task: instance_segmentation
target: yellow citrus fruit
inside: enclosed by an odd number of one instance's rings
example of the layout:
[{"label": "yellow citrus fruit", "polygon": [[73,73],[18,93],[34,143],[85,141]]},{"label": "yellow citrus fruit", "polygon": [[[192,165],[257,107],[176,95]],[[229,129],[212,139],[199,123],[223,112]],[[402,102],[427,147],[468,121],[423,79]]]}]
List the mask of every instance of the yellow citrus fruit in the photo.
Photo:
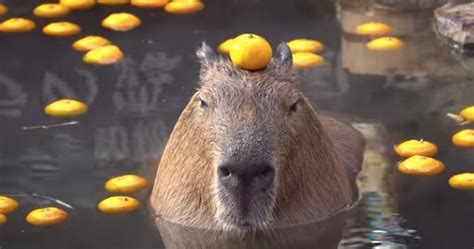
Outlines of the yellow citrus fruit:
[{"label": "yellow citrus fruit", "polygon": [[457,189],[474,190],[474,173],[462,173],[452,176],[449,180],[449,185],[454,188]]},{"label": "yellow citrus fruit", "polygon": [[474,148],[474,129],[466,129],[457,133],[452,137],[452,141],[456,146],[464,148]]},{"label": "yellow citrus fruit", "polygon": [[140,202],[132,197],[126,196],[113,196],[101,201],[98,205],[98,209],[103,212],[106,213],[118,214],[131,212],[135,210],[140,206]]},{"label": "yellow citrus fruit", "polygon": [[431,156],[435,155],[438,151],[438,149],[436,145],[430,142],[421,140],[409,140],[400,144],[395,147],[395,151],[399,156],[404,157],[410,157],[415,155],[426,156]]},{"label": "yellow citrus fruit", "polygon": [[129,3],[131,1],[127,0],[97,0],[97,3],[103,5],[113,5],[111,6],[118,5],[125,5]]},{"label": "yellow citrus fruit", "polygon": [[167,4],[166,3],[165,10],[166,12],[174,14],[190,14],[195,13],[201,11],[204,7],[204,3],[197,1],[188,0],[186,1],[173,1]]},{"label": "yellow citrus fruit", "polygon": [[5,224],[7,222],[7,218],[4,214],[0,213],[0,225]]},{"label": "yellow citrus fruit", "polygon": [[77,10],[81,10],[88,9],[92,8],[95,4],[95,0],[60,0],[60,4],[70,9]]},{"label": "yellow citrus fruit", "polygon": [[369,50],[382,52],[389,51],[393,51],[398,50],[404,47],[404,43],[400,39],[393,37],[383,37],[381,38],[375,39],[367,43],[367,47]]},{"label": "yellow citrus fruit", "polygon": [[325,64],[325,61],[323,57],[313,53],[307,52],[297,52],[292,55],[293,59],[293,64],[294,68],[300,69],[317,67]]},{"label": "yellow citrus fruit", "polygon": [[384,23],[378,22],[369,22],[358,25],[356,29],[356,33],[360,35],[371,36],[378,36],[383,35],[387,33],[391,30],[391,26],[388,25]]},{"label": "yellow citrus fruit", "polygon": [[76,24],[69,22],[55,22],[47,25],[43,28],[43,33],[47,35],[58,37],[63,37],[75,35],[81,32],[81,27]]},{"label": "yellow citrus fruit", "polygon": [[18,209],[19,205],[18,202],[11,198],[4,196],[0,196],[0,213],[3,214],[7,214],[13,212]]},{"label": "yellow citrus fruit", "polygon": [[1,27],[1,31],[14,33],[27,32],[33,30],[36,26],[36,24],[32,21],[28,19],[22,18],[10,18],[2,23],[0,26]]},{"label": "yellow citrus fruit", "polygon": [[79,101],[71,99],[60,99],[49,104],[45,107],[44,112],[49,115],[55,117],[74,117],[79,116],[87,112],[88,109],[87,105]]},{"label": "yellow citrus fruit", "polygon": [[112,44],[109,40],[99,36],[95,36],[91,35],[86,37],[85,37],[78,40],[73,43],[72,47],[76,50],[82,52],[90,51],[90,50]]},{"label": "yellow citrus fruit", "polygon": [[102,27],[110,29],[116,31],[127,31],[133,29],[141,25],[141,20],[137,17],[134,15],[127,13],[114,13],[105,18],[102,22]]},{"label": "yellow citrus fruit", "polygon": [[266,67],[270,60],[272,56],[272,49],[269,43],[262,37],[255,34],[243,34],[236,37],[231,48],[229,52],[231,60],[237,67],[248,70],[257,70]]},{"label": "yellow citrus fruit", "polygon": [[225,42],[220,43],[218,47],[218,51],[224,54],[228,54],[230,50],[231,46],[232,48],[233,42],[235,40],[231,39],[228,39],[224,41]]},{"label": "yellow citrus fruit", "polygon": [[309,39],[305,39],[301,38],[299,39],[295,39],[288,42],[287,44],[292,52],[293,53],[302,52],[319,53],[323,51],[324,49],[324,45],[320,42],[315,40]]},{"label": "yellow citrus fruit", "polygon": [[5,5],[1,4],[0,5],[0,15],[3,15],[7,13],[8,11],[8,9]]},{"label": "yellow citrus fruit", "polygon": [[107,45],[105,46],[93,49],[88,52],[84,55],[83,60],[85,63],[99,65],[104,65],[113,64],[122,60],[124,56],[122,52],[117,46],[113,45]]},{"label": "yellow citrus fruit", "polygon": [[465,108],[458,114],[461,115],[465,120],[470,121],[474,121],[474,106],[470,106]]},{"label": "yellow citrus fruit", "polygon": [[421,176],[431,176],[436,175],[442,172],[445,168],[444,164],[440,161],[432,158],[423,156],[416,155],[407,159],[400,163],[398,167],[400,172],[405,174]]},{"label": "yellow citrus fruit", "polygon": [[159,8],[165,6],[167,3],[168,5],[169,0],[131,0],[131,5],[132,5],[143,8]]},{"label": "yellow citrus fruit", "polygon": [[38,226],[48,226],[55,225],[59,224],[63,222],[68,219],[68,215],[64,210],[54,207],[45,207],[47,208],[42,208],[34,210],[29,213],[26,218],[27,222],[33,225]]},{"label": "yellow citrus fruit", "polygon": [[123,193],[127,193],[136,192],[141,190],[147,187],[148,184],[146,180],[142,177],[134,175],[124,175],[122,176],[116,177],[108,180],[105,184],[105,190],[109,192]]},{"label": "yellow citrus fruit", "polygon": [[33,10],[33,14],[38,17],[47,18],[53,18],[62,17],[68,15],[70,11],[69,8],[68,8],[63,5],[50,3],[46,3],[38,6]]}]

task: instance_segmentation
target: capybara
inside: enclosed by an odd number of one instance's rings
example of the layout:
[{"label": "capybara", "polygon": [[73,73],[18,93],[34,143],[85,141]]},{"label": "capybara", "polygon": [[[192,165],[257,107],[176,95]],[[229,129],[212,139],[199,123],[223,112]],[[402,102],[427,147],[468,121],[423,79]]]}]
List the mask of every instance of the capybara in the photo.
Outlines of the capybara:
[{"label": "capybara", "polygon": [[365,144],[361,135],[354,128],[332,119],[320,117],[297,87],[298,78],[293,70],[291,52],[285,43],[278,46],[277,53],[264,70],[248,71],[237,68],[226,58],[216,55],[204,42],[197,55],[201,64],[200,86],[183,111],[174,127],[161,158],[150,199],[151,208],[159,217],[188,226],[243,233],[304,224],[326,219],[351,206],[356,199],[355,178],[361,167],[362,155]]}]

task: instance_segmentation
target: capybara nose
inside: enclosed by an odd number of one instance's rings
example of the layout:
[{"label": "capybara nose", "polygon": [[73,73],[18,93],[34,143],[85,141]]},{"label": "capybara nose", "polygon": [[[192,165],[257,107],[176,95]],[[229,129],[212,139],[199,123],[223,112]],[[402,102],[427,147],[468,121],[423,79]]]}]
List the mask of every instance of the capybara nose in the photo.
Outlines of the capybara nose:
[{"label": "capybara nose", "polygon": [[220,182],[224,187],[229,188],[240,188],[238,189],[249,187],[267,188],[273,184],[275,173],[274,167],[273,167],[268,163],[239,164],[237,163],[228,163],[222,165],[218,167],[218,178]]}]

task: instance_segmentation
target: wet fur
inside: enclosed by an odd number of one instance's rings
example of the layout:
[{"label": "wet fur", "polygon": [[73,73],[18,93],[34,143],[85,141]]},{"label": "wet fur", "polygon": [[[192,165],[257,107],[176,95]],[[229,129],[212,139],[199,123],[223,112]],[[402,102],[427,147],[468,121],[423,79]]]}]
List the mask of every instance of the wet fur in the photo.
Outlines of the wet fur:
[{"label": "wet fur", "polygon": [[[354,129],[332,119],[319,117],[306,97],[301,97],[297,116],[287,121],[288,126],[284,148],[279,148],[278,159],[281,167],[277,175],[276,195],[273,204],[267,209],[259,210],[261,217],[271,217],[262,223],[254,224],[256,229],[263,230],[272,227],[282,227],[308,223],[327,218],[352,204],[356,195],[354,180],[360,168],[363,139]],[[234,230],[236,227],[228,227],[218,219],[216,214],[222,210],[216,198],[214,159],[217,153],[212,134],[205,128],[207,124],[199,110],[199,94],[196,93],[184,109],[176,124],[164,151],[156,176],[153,190],[150,198],[151,206],[159,216],[185,225],[215,229]],[[289,93],[288,100],[300,92],[294,92],[296,79],[287,60],[273,59],[265,70],[253,72],[238,69],[225,58],[201,60],[203,69],[201,75],[202,91],[212,91],[209,96],[220,94],[241,94],[242,88],[235,88],[230,84],[224,92],[217,91],[222,88],[212,84],[229,84],[236,81],[253,83],[243,88],[259,92],[258,88],[266,88],[264,92],[276,96],[275,104],[282,93]],[[197,52],[207,56],[204,48]],[[239,113],[252,113],[243,111]]]}]

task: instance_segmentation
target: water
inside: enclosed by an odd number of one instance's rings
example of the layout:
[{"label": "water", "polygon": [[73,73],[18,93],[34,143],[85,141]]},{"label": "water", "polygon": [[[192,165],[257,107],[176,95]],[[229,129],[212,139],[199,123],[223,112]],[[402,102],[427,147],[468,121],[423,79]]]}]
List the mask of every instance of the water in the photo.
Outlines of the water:
[{"label": "water", "polygon": [[[8,216],[8,223],[0,227],[0,249],[29,248],[132,248],[136,249],[163,248],[163,243],[151,221],[145,203],[138,213],[114,216],[102,214],[95,209],[98,202],[109,195],[103,189],[103,183],[110,177],[126,173],[143,174],[152,183],[160,152],[180,112],[197,86],[198,65],[193,53],[203,40],[214,46],[229,37],[245,32],[257,33],[267,38],[274,47],[280,42],[299,37],[312,37],[322,41],[327,48],[323,54],[329,65],[300,73],[304,80],[302,88],[318,110],[349,118],[368,137],[368,147],[360,183],[362,196],[359,205],[349,214],[341,248],[405,248],[454,249],[473,248],[474,242],[473,193],[452,190],[446,182],[452,174],[473,170],[474,157],[472,151],[452,147],[449,137],[460,129],[446,114],[473,104],[472,62],[454,53],[439,43],[431,29],[431,13],[424,11],[389,12],[351,6],[336,7],[332,1],[274,1],[252,0],[244,3],[239,1],[206,1],[206,9],[198,14],[187,16],[173,16],[158,10],[144,10],[128,7],[97,7],[90,11],[74,12],[64,19],[76,22],[83,27],[83,34],[101,34],[116,43],[126,54],[125,62],[114,66],[94,67],[82,63],[80,54],[69,48],[76,38],[52,38],[43,36],[38,28],[29,34],[0,34],[0,192],[14,195],[21,205],[19,210]],[[394,168],[398,159],[391,150],[393,145],[406,138],[423,138],[438,144],[441,149],[437,158],[446,164],[446,171],[436,177],[420,178],[402,175]],[[394,32],[408,44],[403,53],[382,56],[366,53],[361,47],[368,41],[347,32],[356,22],[372,18],[396,24]],[[62,205],[36,195],[48,196],[71,205],[73,209],[62,206],[71,216],[63,225],[45,229],[32,227],[23,220],[30,210],[47,205]],[[87,115],[74,119],[60,120],[45,116],[42,107],[53,100],[64,97],[81,99],[91,108]],[[124,10],[137,14],[144,21],[141,28],[125,33],[106,31],[99,26],[100,20],[109,13]],[[13,1],[3,1],[11,10],[9,16],[31,16],[31,9],[41,1]],[[22,130],[24,126],[44,125],[79,120],[77,125],[46,129]],[[147,193],[141,193],[135,196],[146,203]],[[39,28],[48,21],[38,20]]]}]

